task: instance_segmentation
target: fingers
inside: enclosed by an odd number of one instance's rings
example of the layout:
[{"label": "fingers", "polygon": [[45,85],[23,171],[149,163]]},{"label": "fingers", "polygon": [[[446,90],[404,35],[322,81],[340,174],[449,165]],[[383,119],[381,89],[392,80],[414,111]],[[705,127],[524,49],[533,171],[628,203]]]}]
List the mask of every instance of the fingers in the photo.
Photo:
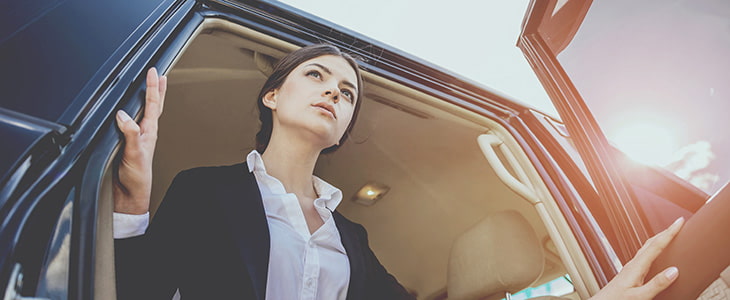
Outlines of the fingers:
[{"label": "fingers", "polygon": [[140,154],[139,151],[143,148],[147,149],[154,146],[154,141],[156,141],[158,120],[162,110],[162,107],[167,86],[167,80],[165,76],[158,76],[157,71],[154,67],[148,70],[146,80],[146,91],[145,112],[142,120],[139,125],[125,112],[121,110],[116,114],[117,124],[125,138],[126,144],[124,152],[125,153],[124,160],[136,160]]},{"label": "fingers", "polygon": [[166,93],[167,85],[167,76],[163,75],[159,77],[159,89],[158,89],[160,96],[159,109],[159,113],[161,114],[163,110],[164,106],[164,102]]},{"label": "fingers", "polygon": [[670,227],[646,241],[633,259],[626,264],[626,265],[608,285],[596,295],[596,299],[652,299],[658,294],[674,282],[678,276],[678,269],[675,267],[671,267],[656,275],[652,279],[645,283],[644,279],[651,265],[661,252],[665,249],[680,230],[684,223],[684,219],[680,218],[673,223]]},{"label": "fingers", "polygon": [[146,90],[145,113],[141,125],[142,133],[157,133],[158,120],[162,112],[164,101],[164,97],[167,86],[167,80],[166,76],[158,76],[157,71],[154,67],[148,70],[146,81]]},{"label": "fingers", "polygon": [[651,299],[671,285],[677,278],[679,274],[677,267],[671,267],[666,269],[662,272],[658,274],[643,286],[637,288],[638,292],[646,299]]},{"label": "fingers", "polygon": [[136,149],[138,148],[139,144],[140,127],[137,124],[127,113],[122,110],[119,110],[116,115],[117,125],[122,132],[125,138],[126,143],[125,150],[126,155],[134,155]]},{"label": "fingers", "polygon": [[684,218],[679,218],[668,228],[646,241],[642,247],[637,253],[633,259],[626,264],[622,272],[621,280],[625,280],[630,285],[638,286],[642,284],[647,273],[651,265],[676,235],[679,231],[684,223]]},{"label": "fingers", "polygon": [[646,242],[644,246],[638,251],[636,257],[631,261],[638,260],[638,265],[648,270],[651,264],[673,239],[680,230],[684,222],[684,218],[679,218],[668,228],[656,235]]}]

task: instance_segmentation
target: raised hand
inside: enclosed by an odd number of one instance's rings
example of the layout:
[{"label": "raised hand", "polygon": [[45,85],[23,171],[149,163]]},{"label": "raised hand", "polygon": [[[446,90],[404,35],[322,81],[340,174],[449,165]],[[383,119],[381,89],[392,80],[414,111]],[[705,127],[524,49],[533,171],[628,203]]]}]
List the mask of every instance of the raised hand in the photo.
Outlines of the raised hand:
[{"label": "raised hand", "polygon": [[167,84],[167,76],[158,76],[157,71],[154,67],[148,70],[146,80],[146,99],[143,119],[138,125],[126,112],[119,110],[116,116],[117,124],[124,136],[125,141],[122,158],[119,164],[117,173],[114,179],[114,186],[113,191],[115,212],[130,214],[144,214],[149,210],[152,179],[152,162],[157,139],[158,125],[158,120],[162,112]]},{"label": "raised hand", "polygon": [[608,284],[591,299],[596,300],[624,299],[628,300],[651,299],[668,287],[675,281],[679,274],[677,267],[672,267],[668,268],[654,276],[652,279],[645,283],[645,278],[652,263],[677,234],[684,223],[684,219],[680,218],[667,229],[647,240],[640,250]]}]

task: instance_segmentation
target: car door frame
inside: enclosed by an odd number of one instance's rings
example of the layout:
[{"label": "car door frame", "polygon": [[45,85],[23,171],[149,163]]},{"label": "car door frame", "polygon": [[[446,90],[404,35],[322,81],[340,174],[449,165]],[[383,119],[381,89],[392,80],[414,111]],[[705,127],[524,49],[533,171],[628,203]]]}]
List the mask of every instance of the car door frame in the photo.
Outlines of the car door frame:
[{"label": "car door frame", "polygon": [[97,281],[95,275],[97,240],[97,227],[99,216],[99,200],[101,196],[102,180],[108,167],[113,165],[114,155],[123,145],[123,136],[116,126],[115,111],[124,110],[131,116],[141,117],[145,101],[145,83],[147,69],[154,67],[163,75],[172,65],[175,59],[195,30],[202,23],[203,17],[196,13],[198,2],[191,0],[162,2],[160,6],[150,17],[153,24],[123,57],[116,58],[120,63],[114,71],[106,76],[113,79],[113,84],[101,85],[107,88],[100,91],[101,96],[93,113],[88,116],[86,126],[97,129],[90,133],[87,147],[95,150],[86,152],[87,159],[84,171],[84,177],[79,190],[77,206],[74,229],[76,251],[72,254],[75,259],[73,276],[71,281],[73,296],[77,299],[95,299],[94,287]]},{"label": "car door frame", "polygon": [[[645,215],[635,196],[615,160],[614,151],[592,114],[553,53],[565,47],[576,33],[592,2],[591,0],[572,0],[565,3],[558,13],[565,15],[552,16],[557,0],[538,1],[532,0],[529,6],[517,45],[523,52],[555,105],[574,141],[577,149],[586,165],[591,178],[600,197],[586,203],[592,211],[606,212],[596,216],[599,223],[603,225],[606,236],[615,249],[620,260],[625,263],[633,256],[650,234]],[[550,28],[553,34],[559,38],[548,41],[539,29],[544,22],[548,22],[551,17],[555,23]],[[609,278],[615,276],[611,270],[607,270]]]},{"label": "car door frame", "polygon": [[[31,215],[39,213],[38,207],[45,207],[49,196],[62,204],[55,209],[61,218],[69,218],[60,214],[60,209],[70,203],[73,208],[71,231],[63,230],[51,235],[50,239],[58,239],[70,235],[70,254],[68,258],[67,297],[71,299],[94,299],[96,232],[99,194],[103,175],[114,152],[121,145],[122,137],[116,126],[114,115],[118,109],[123,109],[131,115],[140,115],[144,102],[144,81],[147,68],[154,66],[163,72],[170,66],[187,39],[178,37],[192,36],[192,32],[202,20],[201,16],[192,12],[198,3],[193,0],[161,0],[159,4],[98,70],[76,97],[80,99],[89,99],[88,104],[79,111],[75,119],[61,135],[54,138],[58,154],[43,166],[41,171],[24,176],[23,180],[31,180],[30,184],[11,190],[13,207],[9,212],[7,222],[2,228],[11,236],[7,255],[1,267],[3,285],[8,284],[12,276],[17,276],[15,255],[22,233],[29,225],[28,220]],[[53,249],[46,249],[46,258],[57,255]],[[22,292],[31,292],[35,287],[25,286]],[[47,268],[48,258],[43,262],[39,262],[41,268]],[[55,214],[44,210],[43,215]],[[51,277],[40,280],[55,280]],[[61,190],[54,192],[62,184]]]}]

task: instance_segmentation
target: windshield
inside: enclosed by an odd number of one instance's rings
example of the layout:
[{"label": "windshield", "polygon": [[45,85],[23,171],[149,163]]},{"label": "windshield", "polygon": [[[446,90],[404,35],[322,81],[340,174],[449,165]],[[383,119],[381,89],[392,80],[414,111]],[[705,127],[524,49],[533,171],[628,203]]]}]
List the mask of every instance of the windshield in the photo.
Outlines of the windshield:
[{"label": "windshield", "polygon": [[730,126],[730,83],[730,2],[725,0],[645,1],[616,0],[612,1],[594,1],[573,40],[557,57],[599,123],[607,137],[619,148],[637,161],[662,167],[710,194],[716,193],[730,178],[730,158],[722,154],[730,152],[730,141],[725,130]]}]

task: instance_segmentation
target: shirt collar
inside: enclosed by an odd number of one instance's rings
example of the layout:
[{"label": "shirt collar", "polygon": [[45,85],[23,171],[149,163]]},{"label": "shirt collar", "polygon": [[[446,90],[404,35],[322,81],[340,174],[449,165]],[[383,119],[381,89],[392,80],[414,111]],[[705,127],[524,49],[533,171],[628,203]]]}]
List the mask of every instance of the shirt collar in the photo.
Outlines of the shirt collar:
[{"label": "shirt collar", "polygon": [[247,155],[246,159],[249,172],[260,171],[266,172],[262,157],[261,156],[257,150],[253,150]]},{"label": "shirt collar", "polygon": [[[341,190],[335,187],[318,177],[313,175],[313,184],[315,191],[319,196],[315,201],[315,205],[322,204],[331,211],[335,210],[342,200],[342,194]],[[248,166],[249,172],[254,172],[256,176],[260,174],[269,177],[275,180],[278,184],[282,184],[279,180],[267,173],[261,154],[257,150],[253,150],[246,156],[246,161]],[[267,190],[272,190],[271,187],[267,187]],[[256,180],[261,184],[262,180]]]}]

